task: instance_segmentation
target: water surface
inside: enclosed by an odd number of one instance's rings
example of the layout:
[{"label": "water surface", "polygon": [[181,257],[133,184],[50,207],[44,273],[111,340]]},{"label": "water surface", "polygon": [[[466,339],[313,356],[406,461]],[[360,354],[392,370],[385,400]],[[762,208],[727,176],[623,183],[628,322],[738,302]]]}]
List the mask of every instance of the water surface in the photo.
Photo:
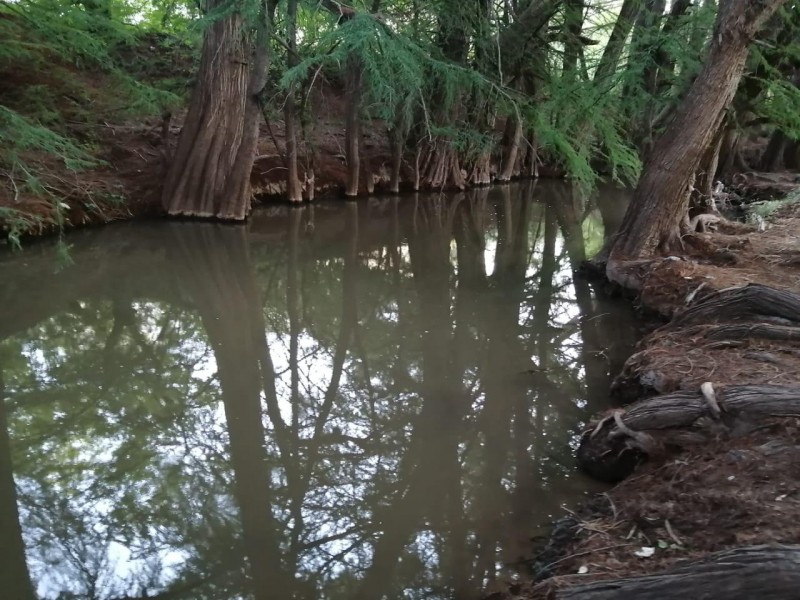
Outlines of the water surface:
[{"label": "water surface", "polygon": [[127,224],[67,235],[72,264],[61,264],[52,242],[0,255],[0,516],[0,594],[7,598],[318,599],[472,598],[531,551],[530,539],[563,513],[560,505],[575,506],[591,485],[574,467],[575,434],[592,414],[609,406],[608,387],[636,337],[629,309],[605,299],[572,272],[620,217],[621,195],[611,191],[589,199],[561,184],[528,183],[444,196],[425,196],[273,209],[257,213],[248,226],[171,222]]}]

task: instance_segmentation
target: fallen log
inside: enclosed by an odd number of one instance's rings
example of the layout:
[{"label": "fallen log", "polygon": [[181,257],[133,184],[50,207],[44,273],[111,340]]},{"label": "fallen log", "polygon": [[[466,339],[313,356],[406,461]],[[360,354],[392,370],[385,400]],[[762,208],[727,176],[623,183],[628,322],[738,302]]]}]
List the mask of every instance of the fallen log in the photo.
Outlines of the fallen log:
[{"label": "fallen log", "polygon": [[728,600],[784,600],[790,598],[797,598],[800,593],[800,545],[762,545],[724,551],[682,566],[660,573],[639,577],[597,582],[566,588],[558,591],[555,597],[561,600],[647,600],[656,599],[663,600],[693,598]]},{"label": "fallen log", "polygon": [[782,319],[794,323],[800,323],[800,295],[758,284],[749,284],[745,286],[722,290],[710,295],[699,302],[676,315],[666,327],[671,328],[683,327],[691,325],[763,317]]},{"label": "fallen log", "polygon": [[700,443],[722,435],[732,436],[751,430],[753,426],[767,419],[778,417],[800,417],[800,387],[770,385],[730,386],[716,389],[709,383],[704,383],[699,391],[683,391],[636,401],[624,410],[618,409],[598,423],[582,437],[577,454],[581,468],[595,478],[610,482],[620,481],[632,473],[638,465],[649,458],[666,452],[667,447],[677,448],[696,443]]}]

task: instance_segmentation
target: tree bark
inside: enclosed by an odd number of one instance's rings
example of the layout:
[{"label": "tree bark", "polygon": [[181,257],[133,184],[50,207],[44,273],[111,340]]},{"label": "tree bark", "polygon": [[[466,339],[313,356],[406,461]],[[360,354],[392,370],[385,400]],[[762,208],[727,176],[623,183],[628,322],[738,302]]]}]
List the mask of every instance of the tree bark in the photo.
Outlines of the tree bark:
[{"label": "tree bark", "polygon": [[641,577],[597,582],[568,588],[557,593],[555,597],[560,600],[648,600],[656,598],[663,600],[680,600],[686,598],[723,598],[727,600],[749,600],[756,597],[762,600],[779,600],[795,597],[800,586],[800,546],[774,545],[764,545],[723,551],[697,561],[692,561],[671,570]]},{"label": "tree bark", "polygon": [[618,17],[613,28],[594,75],[593,81],[606,87],[610,87],[606,82],[616,70],[625,47],[626,41],[641,9],[640,0],[624,0]]},{"label": "tree bark", "polygon": [[766,148],[762,156],[760,167],[762,170],[772,172],[780,170],[784,165],[784,158],[785,150],[789,141],[788,137],[780,130],[776,130],[772,135]]},{"label": "tree bark", "polygon": [[637,401],[623,410],[617,410],[615,416],[604,419],[583,436],[577,454],[580,467],[593,478],[608,482],[617,482],[631,475],[638,465],[650,457],[662,457],[667,455],[667,447],[674,449],[695,444],[709,443],[724,436],[733,436],[750,431],[753,426],[777,417],[800,418],[800,388],[774,385],[752,385],[748,386],[727,386],[714,389],[714,404],[700,391],[692,392],[682,391]]},{"label": "tree bark", "polygon": [[514,174],[520,147],[520,143],[522,138],[522,122],[518,115],[514,115],[507,118],[505,136],[505,149],[502,166],[497,178],[498,181],[505,182],[510,180]]},{"label": "tree bark", "polygon": [[758,284],[750,284],[745,286],[723,290],[709,296],[693,306],[676,315],[668,325],[669,328],[683,327],[696,324],[704,324],[735,319],[772,317],[800,323],[800,295]]},{"label": "tree bark", "polygon": [[[269,58],[269,35],[270,21],[263,6],[254,49],[251,35],[240,12],[233,12],[215,20],[205,32],[198,78],[173,160],[168,172],[162,195],[162,204],[169,215],[239,220],[246,219],[251,205],[250,178],[258,137],[258,124],[261,112],[258,97],[265,84]],[[223,8],[225,0],[210,0],[209,12]]]},{"label": "tree bark", "polygon": [[679,239],[680,226],[687,213],[689,196],[695,173],[702,157],[720,126],[726,109],[732,100],[743,72],[750,42],[762,25],[786,0],[761,0],[757,2],[742,0],[731,0],[720,7],[709,56],[701,73],[694,82],[672,121],[653,148],[613,248],[609,268],[615,259],[636,258],[675,246]]}]

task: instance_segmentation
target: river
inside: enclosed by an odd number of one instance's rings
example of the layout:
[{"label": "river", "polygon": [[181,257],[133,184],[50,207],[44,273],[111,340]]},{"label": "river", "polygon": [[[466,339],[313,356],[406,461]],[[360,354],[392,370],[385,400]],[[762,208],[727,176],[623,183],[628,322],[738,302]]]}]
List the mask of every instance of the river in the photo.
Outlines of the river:
[{"label": "river", "polygon": [[510,576],[531,553],[531,539],[596,487],[575,469],[575,436],[593,414],[611,406],[607,389],[637,340],[637,326],[627,302],[608,299],[572,272],[620,219],[625,194],[609,188],[589,198],[560,183],[528,182],[440,196],[424,195],[260,209],[246,226],[160,221],[119,224],[67,234],[62,242],[31,242],[24,251],[0,253],[0,537],[0,595],[10,598],[313,599],[463,599],[476,597],[494,578]]}]

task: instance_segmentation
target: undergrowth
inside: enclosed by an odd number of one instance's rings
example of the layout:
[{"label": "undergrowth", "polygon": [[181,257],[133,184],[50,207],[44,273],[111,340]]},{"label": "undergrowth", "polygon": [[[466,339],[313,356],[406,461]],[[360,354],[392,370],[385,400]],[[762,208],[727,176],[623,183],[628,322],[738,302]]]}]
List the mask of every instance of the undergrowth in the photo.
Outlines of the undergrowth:
[{"label": "undergrowth", "polygon": [[5,83],[0,88],[0,227],[12,245],[19,246],[21,236],[49,229],[62,230],[69,218],[72,203],[80,203],[83,212],[102,211],[104,204],[119,202],[119,194],[110,194],[101,181],[95,186],[89,176],[79,185],[77,173],[108,168],[102,158],[101,128],[106,123],[158,115],[178,105],[189,78],[174,77],[181,70],[173,67],[168,78],[142,66],[149,62],[141,55],[163,54],[177,64],[184,63],[188,72],[191,67],[191,47],[164,34],[155,36],[108,15],[87,10],[81,4],[65,0],[22,0],[14,3],[0,2],[0,79]]}]

